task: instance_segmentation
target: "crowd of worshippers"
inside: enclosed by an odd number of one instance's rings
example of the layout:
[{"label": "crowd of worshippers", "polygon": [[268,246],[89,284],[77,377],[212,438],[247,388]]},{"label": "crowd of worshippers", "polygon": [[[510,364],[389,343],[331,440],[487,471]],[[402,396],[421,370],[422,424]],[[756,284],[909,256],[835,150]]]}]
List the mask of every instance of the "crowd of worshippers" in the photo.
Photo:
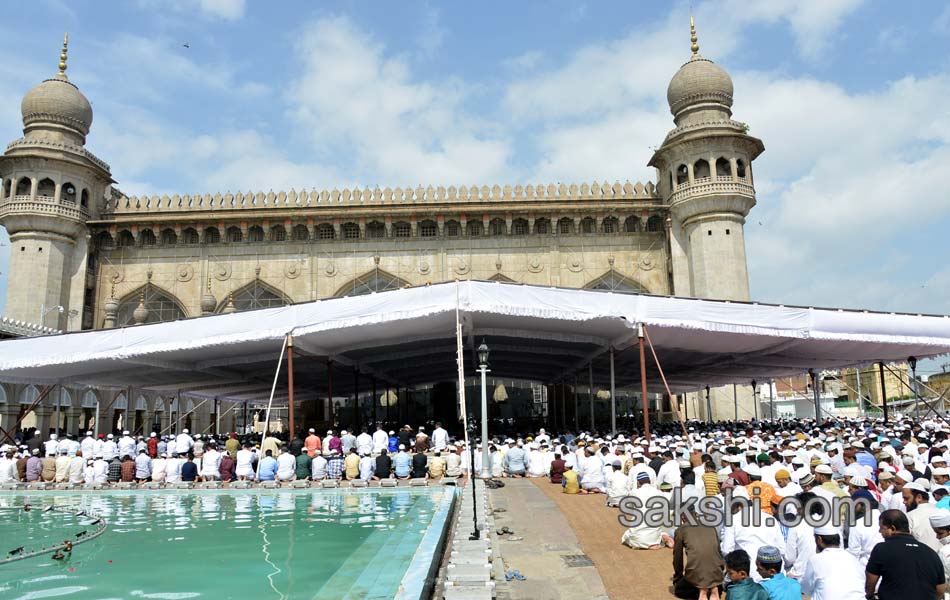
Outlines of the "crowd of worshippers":
[{"label": "crowd of worshippers", "polygon": [[235,432],[225,436],[191,434],[187,428],[177,435],[133,436],[126,430],[119,437],[112,434],[96,436],[89,431],[80,441],[69,435],[50,434],[45,441],[34,435],[27,443],[0,447],[0,483],[23,482],[71,483],[75,484],[207,482],[325,480],[440,479],[461,477],[469,471],[469,454],[463,451],[463,442],[454,443],[440,423],[428,435],[422,426],[415,431],[407,425],[397,431],[386,432],[380,425],[371,435],[365,428],[358,435],[346,430],[328,430],[322,439],[312,427],[306,436],[295,436],[287,442],[275,436],[238,436]]}]

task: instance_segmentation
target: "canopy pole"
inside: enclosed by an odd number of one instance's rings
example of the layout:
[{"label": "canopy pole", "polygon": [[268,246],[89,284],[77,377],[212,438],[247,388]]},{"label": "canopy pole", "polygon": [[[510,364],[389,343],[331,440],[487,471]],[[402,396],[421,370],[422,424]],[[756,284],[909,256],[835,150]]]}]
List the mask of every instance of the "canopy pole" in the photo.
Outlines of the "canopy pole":
[{"label": "canopy pole", "polygon": [[737,386],[734,382],[733,386],[734,390],[734,420],[738,422],[738,405],[737,390]]},{"label": "canopy pole", "polygon": [[881,388],[881,392],[883,408],[883,413],[884,423],[887,424],[888,422],[888,414],[887,395],[885,382],[884,365],[883,360],[877,364],[879,364],[879,375]]},{"label": "canopy pole", "polygon": [[378,425],[377,414],[377,389],[375,376],[371,377],[372,385],[372,417],[374,426]]},{"label": "canopy pole", "polygon": [[293,338],[292,334],[288,334],[285,341],[287,352],[287,366],[288,388],[288,422],[290,438],[292,440],[296,432],[295,425],[295,415],[294,382],[294,370],[293,361],[294,351]]},{"label": "canopy pole", "polygon": [[649,410],[647,393],[646,360],[644,338],[644,329],[642,323],[638,323],[639,350],[640,354],[640,367],[641,389],[644,426],[644,435],[649,442],[651,438],[649,424]]},{"label": "canopy pole", "polygon": [[332,360],[328,358],[327,361],[327,393],[328,403],[327,414],[331,429],[335,428],[334,423],[333,390],[333,365]]},{"label": "canopy pole", "polygon": [[588,387],[589,407],[590,429],[592,433],[595,429],[594,402],[593,381],[593,377],[592,360],[588,365]]},{"label": "canopy pole", "polygon": [[248,402],[246,399],[243,404],[244,404],[243,409],[243,426],[242,424],[244,430],[242,434],[248,433]]},{"label": "canopy pole", "polygon": [[707,409],[707,423],[714,423],[713,418],[711,401],[710,390],[710,386],[705,386]]},{"label": "canopy pole", "polygon": [[100,394],[96,394],[96,403],[94,417],[94,433],[95,439],[98,439],[99,429],[100,403]]},{"label": "canopy pole", "polygon": [[610,372],[610,383],[611,405],[611,432],[612,436],[616,436],[617,432],[616,423],[616,406],[615,383],[614,352],[614,348],[612,346],[609,350]]},{"label": "canopy pole", "polygon": [[773,421],[775,420],[774,401],[774,380],[770,380],[769,384],[770,392],[770,416]]},{"label": "canopy pole", "polygon": [[358,367],[354,367],[353,373],[354,377],[354,387],[353,398],[354,402],[353,413],[354,420],[353,425],[354,430],[358,430],[362,428],[359,412],[359,372]]},{"label": "canopy pole", "polygon": [[58,438],[60,434],[61,414],[62,390],[62,384],[58,384],[58,395],[56,401],[56,426],[55,428],[56,432]]},{"label": "canopy pole", "polygon": [[573,392],[574,410],[574,427],[575,433],[578,429],[578,398],[577,394],[578,384],[578,378],[575,372],[574,381]]},{"label": "canopy pole", "polygon": [[812,383],[815,406],[816,425],[821,424],[820,405],[820,396],[817,384],[817,374],[813,369],[809,369],[808,373],[810,376]]},{"label": "canopy pole", "polygon": [[[269,432],[269,423],[271,410],[274,397],[283,359],[288,343],[290,335],[284,337],[274,377],[267,408],[265,415],[265,422],[261,439],[261,448]],[[263,461],[259,460],[255,474],[255,479],[259,478],[260,463]],[[261,459],[265,458],[261,455]]]},{"label": "canopy pole", "polygon": [[680,422],[684,438],[691,442],[691,438],[688,433],[684,420],[679,410],[678,399],[675,398],[670,389],[661,365],[653,345],[646,327],[641,325],[647,342],[649,346],[666,392],[671,402],[671,406],[676,417]]}]

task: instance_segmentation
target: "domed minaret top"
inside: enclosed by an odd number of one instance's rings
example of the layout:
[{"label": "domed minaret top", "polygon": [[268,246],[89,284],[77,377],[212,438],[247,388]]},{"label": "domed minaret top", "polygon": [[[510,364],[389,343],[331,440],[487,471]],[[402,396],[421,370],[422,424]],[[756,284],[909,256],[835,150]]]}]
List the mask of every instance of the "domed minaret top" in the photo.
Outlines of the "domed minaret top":
[{"label": "domed minaret top", "polygon": [[677,125],[682,125],[681,121],[694,120],[689,117],[695,114],[701,120],[730,119],[733,100],[733,83],[727,72],[713,62],[700,55],[698,41],[694,21],[691,15],[690,20],[692,57],[674,75],[668,87],[667,93],[668,103]]},{"label": "domed minaret top", "polygon": [[46,139],[50,141],[69,141],[83,145],[88,134],[93,120],[93,112],[90,103],[74,84],[69,81],[66,74],[67,58],[68,34],[65,34],[60,59],[58,73],[53,77],[44,81],[27,92],[21,103],[21,110],[25,138]]}]

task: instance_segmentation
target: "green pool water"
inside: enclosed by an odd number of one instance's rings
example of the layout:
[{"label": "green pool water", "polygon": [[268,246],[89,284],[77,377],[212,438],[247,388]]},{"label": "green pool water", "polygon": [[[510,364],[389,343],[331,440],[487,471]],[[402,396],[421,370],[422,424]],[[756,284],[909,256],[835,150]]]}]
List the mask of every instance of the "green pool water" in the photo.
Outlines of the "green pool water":
[{"label": "green pool water", "polygon": [[[376,599],[418,596],[451,503],[452,488],[415,488],[411,489],[110,492],[0,495],[0,558],[16,547],[32,548],[57,543],[80,532],[91,519],[61,512],[43,512],[41,508],[51,505],[87,510],[106,517],[109,529],[101,537],[76,547],[64,561],[53,560],[50,554],[0,565],[0,598],[26,600],[45,598],[92,599],[156,599],[175,600],[193,598],[304,599]],[[32,511],[23,512],[23,503],[31,503]]]}]

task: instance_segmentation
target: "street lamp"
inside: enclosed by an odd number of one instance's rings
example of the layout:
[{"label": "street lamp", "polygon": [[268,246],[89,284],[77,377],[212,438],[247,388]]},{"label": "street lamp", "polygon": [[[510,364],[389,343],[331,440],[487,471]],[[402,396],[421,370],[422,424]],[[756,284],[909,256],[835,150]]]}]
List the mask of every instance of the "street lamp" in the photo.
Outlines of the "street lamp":
[{"label": "street lamp", "polygon": [[[484,340],[477,349],[479,364],[479,371],[481,375],[481,435],[482,449],[481,454],[482,458],[481,465],[481,470],[479,476],[484,479],[490,478],[490,471],[488,447],[488,414],[487,391],[487,378],[489,349]],[[474,461],[472,467],[474,472]],[[474,453],[474,444],[472,447]]]},{"label": "street lamp", "polygon": [[912,371],[912,382],[913,386],[912,391],[914,392],[915,400],[915,419],[920,420],[919,403],[920,398],[919,393],[919,389],[916,374],[917,359],[913,356],[908,358],[908,363]]},{"label": "street lamp", "polygon": [[757,382],[754,378],[751,383],[753,393],[753,397],[754,411],[756,421],[758,421],[758,407],[759,409],[758,394]]},{"label": "street lamp", "polygon": [[[45,306],[45,304],[41,304],[41,314],[40,325],[45,326],[45,319],[48,314],[57,310],[59,314],[63,314],[65,312],[65,308],[61,305],[54,306],[48,309]],[[57,324],[56,329],[59,329],[59,319],[57,316]]]}]

